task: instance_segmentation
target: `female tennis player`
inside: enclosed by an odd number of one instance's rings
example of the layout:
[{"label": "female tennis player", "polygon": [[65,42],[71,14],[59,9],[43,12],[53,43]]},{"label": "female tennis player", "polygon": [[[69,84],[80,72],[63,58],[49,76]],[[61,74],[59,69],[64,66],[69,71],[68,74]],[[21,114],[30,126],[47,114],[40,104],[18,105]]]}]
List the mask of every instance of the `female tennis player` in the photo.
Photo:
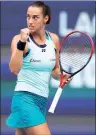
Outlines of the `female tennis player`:
[{"label": "female tennis player", "polygon": [[[57,35],[48,31],[46,31],[46,24],[49,24],[51,19],[50,10],[50,8],[42,2],[38,1],[34,2],[32,5],[28,7],[27,14],[27,28],[21,29],[20,34],[13,37],[13,39],[11,45],[12,54],[9,65],[10,69],[12,73],[17,74],[17,81],[12,101],[11,111],[12,111],[9,117],[7,118],[6,123],[8,126],[16,128],[16,134],[14,135],[51,135],[51,133],[48,127],[46,119],[46,107],[49,93],[49,89],[48,84],[49,86],[50,76],[52,75],[55,77],[60,77],[58,57],[59,55],[59,39]],[[64,81],[69,84],[70,80],[71,79],[65,79],[65,78],[69,76],[70,75],[66,74],[64,75]]]}]

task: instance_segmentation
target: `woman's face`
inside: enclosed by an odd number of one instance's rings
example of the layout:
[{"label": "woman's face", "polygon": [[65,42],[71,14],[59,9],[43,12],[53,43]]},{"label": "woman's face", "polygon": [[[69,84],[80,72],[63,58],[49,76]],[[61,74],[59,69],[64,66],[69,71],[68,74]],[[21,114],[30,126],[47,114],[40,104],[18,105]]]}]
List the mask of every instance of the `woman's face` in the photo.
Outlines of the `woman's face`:
[{"label": "woman's face", "polygon": [[46,23],[48,20],[48,16],[46,16],[44,17],[43,13],[43,9],[39,7],[38,9],[38,7],[34,7],[30,6],[27,11],[27,23],[28,29],[29,29],[31,33],[38,32],[43,28],[45,27]]}]

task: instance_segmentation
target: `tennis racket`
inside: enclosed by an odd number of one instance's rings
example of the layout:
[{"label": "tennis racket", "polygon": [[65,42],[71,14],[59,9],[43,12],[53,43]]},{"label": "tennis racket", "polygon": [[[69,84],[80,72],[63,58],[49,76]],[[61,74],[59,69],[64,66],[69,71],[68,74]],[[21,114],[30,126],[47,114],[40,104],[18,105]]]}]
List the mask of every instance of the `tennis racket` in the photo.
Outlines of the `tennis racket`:
[{"label": "tennis racket", "polygon": [[57,91],[50,107],[48,111],[48,112],[53,113],[54,113],[56,106],[62,93],[63,89],[63,88],[65,84],[63,81],[63,74],[66,73],[70,75],[70,77],[72,77],[78,73],[85,68],[91,59],[94,52],[94,43],[91,37],[85,33],[78,31],[74,31],[70,33],[62,40],[61,44],[61,48],[59,56],[60,69],[61,71],[60,83],[59,87]]}]

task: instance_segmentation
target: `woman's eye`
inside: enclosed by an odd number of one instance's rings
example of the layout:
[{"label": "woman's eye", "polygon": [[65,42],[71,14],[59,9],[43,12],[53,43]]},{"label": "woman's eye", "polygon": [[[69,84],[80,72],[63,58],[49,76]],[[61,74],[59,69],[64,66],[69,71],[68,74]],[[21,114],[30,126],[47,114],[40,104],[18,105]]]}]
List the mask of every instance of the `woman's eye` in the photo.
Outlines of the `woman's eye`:
[{"label": "woman's eye", "polygon": [[34,19],[38,19],[37,15],[36,17],[35,15]]},{"label": "woman's eye", "polygon": [[30,19],[30,16],[27,16],[28,19]]}]

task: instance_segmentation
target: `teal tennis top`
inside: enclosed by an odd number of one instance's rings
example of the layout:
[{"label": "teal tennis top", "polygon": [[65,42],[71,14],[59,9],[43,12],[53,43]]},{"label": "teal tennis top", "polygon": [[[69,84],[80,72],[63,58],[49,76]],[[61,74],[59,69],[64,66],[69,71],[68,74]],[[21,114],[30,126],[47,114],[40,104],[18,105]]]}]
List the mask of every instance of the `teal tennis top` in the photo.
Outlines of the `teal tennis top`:
[{"label": "teal tennis top", "polygon": [[56,55],[55,53],[56,51],[54,43],[50,36],[48,32],[46,30],[46,41],[44,45],[38,45],[35,41],[32,36],[29,36],[28,43],[28,50],[27,54],[23,57],[23,63],[21,69],[18,74],[17,77],[17,83],[15,89],[15,91],[24,91],[31,92],[44,97],[48,97],[49,93],[49,84],[51,73],[52,70],[54,69],[56,61]]}]

